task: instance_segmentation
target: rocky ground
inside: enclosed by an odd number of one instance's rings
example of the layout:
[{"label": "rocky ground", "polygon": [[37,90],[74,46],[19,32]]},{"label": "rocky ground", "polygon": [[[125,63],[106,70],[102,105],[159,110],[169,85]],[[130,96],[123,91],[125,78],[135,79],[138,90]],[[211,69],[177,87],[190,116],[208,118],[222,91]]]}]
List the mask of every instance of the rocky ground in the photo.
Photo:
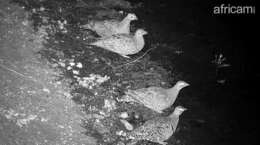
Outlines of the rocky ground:
[{"label": "rocky ground", "polygon": [[[121,97],[127,89],[134,89],[152,86],[170,87],[178,80],[185,80],[191,82],[191,87],[182,92],[174,105],[161,115],[168,115],[176,105],[183,105],[189,109],[182,117],[176,134],[168,140],[169,144],[189,145],[230,144],[240,143],[253,144],[255,132],[254,125],[254,119],[250,120],[252,125],[245,129],[240,127],[243,122],[236,113],[232,113],[232,109],[236,109],[243,105],[243,101],[233,96],[248,96],[247,88],[239,92],[228,91],[233,85],[224,87],[216,82],[216,63],[212,63],[212,56],[209,51],[205,51],[205,47],[211,47],[214,41],[202,38],[193,31],[187,29],[177,30],[167,40],[162,36],[168,26],[162,28],[158,26],[158,16],[152,17],[154,9],[142,2],[129,2],[121,0],[55,0],[51,1],[45,0],[18,0],[8,1],[0,0],[0,7],[0,122],[0,145],[63,145],[76,145],[80,144],[89,145],[110,145],[118,144],[122,145],[128,142],[120,133],[128,131],[128,125],[121,123],[119,117],[122,112],[140,115],[138,119],[131,116],[128,120],[134,128],[146,121],[158,115],[158,114],[142,106],[136,104],[118,103],[117,99]],[[87,44],[97,38],[96,34],[91,31],[82,29],[80,26],[87,23],[91,19],[107,19],[114,18],[119,19],[129,12],[135,12],[141,19],[132,25],[132,31],[140,27],[144,28],[149,31],[149,36],[145,37],[146,43],[144,50],[128,59],[102,49],[92,47]],[[202,74],[185,68],[197,69],[208,68]],[[226,103],[220,103],[219,95],[227,97]],[[138,144],[156,144],[146,141],[139,141]],[[232,136],[239,135],[244,137],[239,141]],[[235,108],[230,107],[228,102],[236,102]],[[247,106],[245,110],[250,110],[255,106]],[[166,21],[161,18],[159,22]],[[190,48],[196,46],[196,50]],[[159,8],[165,7],[161,4]],[[205,80],[201,81],[202,76]]]}]

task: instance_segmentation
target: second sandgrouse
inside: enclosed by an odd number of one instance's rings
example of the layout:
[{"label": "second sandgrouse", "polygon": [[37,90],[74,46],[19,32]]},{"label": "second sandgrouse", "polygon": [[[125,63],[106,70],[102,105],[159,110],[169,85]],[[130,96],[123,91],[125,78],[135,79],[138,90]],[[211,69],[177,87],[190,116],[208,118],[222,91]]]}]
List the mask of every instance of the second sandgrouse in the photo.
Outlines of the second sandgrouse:
[{"label": "second sandgrouse", "polygon": [[157,117],[151,120],[146,121],[143,125],[126,134],[126,137],[134,142],[141,140],[147,140],[153,142],[158,143],[162,145],[166,145],[167,143],[164,141],[170,138],[176,130],[177,127],[179,122],[179,116],[187,109],[181,106],[177,106],[174,111],[173,113],[166,117]]}]

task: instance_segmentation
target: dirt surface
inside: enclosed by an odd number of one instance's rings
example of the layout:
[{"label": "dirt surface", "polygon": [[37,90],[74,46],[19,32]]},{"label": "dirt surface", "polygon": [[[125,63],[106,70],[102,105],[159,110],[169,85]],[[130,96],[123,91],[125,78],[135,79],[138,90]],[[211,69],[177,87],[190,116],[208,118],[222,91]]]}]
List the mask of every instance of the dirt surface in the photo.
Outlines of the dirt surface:
[{"label": "dirt surface", "polygon": [[[160,67],[154,62],[149,61],[148,57],[142,59],[134,65],[130,63],[128,68],[128,62],[119,56],[103,50],[94,50],[90,48],[86,49],[85,43],[82,39],[91,39],[96,36],[87,32],[81,33],[77,23],[70,19],[70,14],[77,14],[77,10],[73,10],[72,6],[77,7],[76,3],[56,1],[52,3],[47,3],[43,1],[20,1],[16,3],[8,1],[1,1],[1,56],[0,60],[1,74],[1,129],[0,142],[5,145],[56,144],[83,144],[87,145],[102,144],[113,144],[118,142],[121,138],[115,133],[121,130],[125,130],[123,125],[118,121],[118,113],[125,110],[132,111],[140,110],[145,112],[146,119],[152,118],[155,113],[141,106],[137,106],[134,110],[132,106],[116,104],[115,97],[118,96],[119,90],[122,92],[127,88],[138,88],[153,85],[168,85],[161,82],[166,79],[167,73],[164,69]],[[117,17],[114,10],[99,10],[100,7],[120,6],[122,4],[126,6],[124,1],[117,3],[105,2],[95,3],[96,7],[87,9],[87,12],[91,12],[101,18],[111,13],[111,17]],[[108,82],[101,86],[102,82]],[[82,21],[89,19],[85,17]],[[78,18],[77,22],[82,22]],[[143,79],[148,79],[144,83]],[[56,9],[55,5],[60,8]],[[143,73],[147,75],[139,75]]]},{"label": "dirt surface", "polygon": [[56,81],[60,74],[59,71],[49,67],[49,63],[42,58],[38,53],[39,51],[43,49],[44,38],[47,34],[44,28],[36,32],[33,29],[32,23],[29,20],[29,13],[25,12],[21,7],[15,4],[9,4],[8,1],[1,1],[0,20],[1,18],[0,45],[0,101],[0,145],[24,145],[47,144],[87,144],[91,145],[95,143],[95,140],[90,137],[83,135],[84,129],[80,125],[82,117],[79,113],[80,111],[79,107],[72,101],[70,93],[71,89],[69,86],[70,81],[64,80]]},{"label": "dirt surface", "polygon": [[[125,125],[121,123],[119,117],[122,112],[126,112],[131,116],[126,120],[134,127],[138,127],[148,120],[157,116],[170,114],[178,104],[184,106],[189,109],[181,117],[179,126],[175,134],[167,141],[169,145],[206,145],[255,144],[256,127],[256,104],[254,98],[247,97],[253,94],[256,88],[244,86],[254,80],[253,76],[251,80],[239,78],[229,69],[218,70],[214,55],[219,53],[218,47],[222,47],[223,42],[229,49],[230,44],[222,41],[230,41],[229,37],[225,32],[224,25],[218,25],[214,18],[209,19],[208,15],[193,16],[202,10],[194,9],[189,11],[189,5],[201,5],[195,1],[184,6],[178,1],[170,7],[162,1],[154,2],[149,1],[99,0],[16,0],[10,1],[0,0],[0,136],[0,145],[124,145],[130,142],[119,133],[128,131]],[[93,32],[80,27],[93,19],[101,20],[108,19],[121,19],[129,12],[136,13],[139,19],[131,25],[131,32],[142,27],[150,33],[145,37],[146,47],[139,53],[127,59],[108,51],[87,45],[99,37]],[[159,114],[138,104],[121,103],[117,102],[127,89],[136,89],[150,86],[171,87],[177,80],[184,80],[190,83],[190,87],[181,92],[175,104],[171,107],[165,110],[163,114]],[[155,145],[155,143],[140,140],[136,145]],[[217,29],[204,29],[205,26],[210,26]],[[173,19],[170,24],[168,18]],[[198,18],[211,21],[202,21]]]}]

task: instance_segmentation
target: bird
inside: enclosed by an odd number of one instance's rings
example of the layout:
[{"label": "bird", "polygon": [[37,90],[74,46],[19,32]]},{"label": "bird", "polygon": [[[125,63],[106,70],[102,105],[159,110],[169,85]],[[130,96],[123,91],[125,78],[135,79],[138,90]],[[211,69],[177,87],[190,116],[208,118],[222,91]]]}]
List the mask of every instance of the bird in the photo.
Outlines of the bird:
[{"label": "bird", "polygon": [[132,102],[139,103],[145,106],[146,107],[151,109],[156,112],[161,113],[163,112],[163,110],[171,106],[175,101],[178,96],[180,90],[185,87],[188,86],[189,86],[189,84],[183,81],[179,81],[171,88],[167,89],[159,87],[154,87],[154,86],[146,88],[143,88],[135,90],[129,90],[125,92],[125,96],[124,94],[120,99],[117,100],[120,102]]},{"label": "bird", "polygon": [[124,57],[130,58],[127,55],[135,54],[142,50],[145,44],[145,42],[143,36],[149,33],[142,29],[137,29],[134,35],[128,34],[115,34],[111,36],[101,38],[94,42],[89,44],[90,45],[97,46],[116,53]]},{"label": "bird", "polygon": [[131,21],[136,20],[138,19],[136,15],[132,13],[129,13],[122,21],[114,20],[116,19],[100,21],[95,21],[93,20],[89,22],[89,23],[82,26],[82,28],[89,29],[95,31],[99,36],[104,37],[110,36],[114,34],[130,34],[130,25]]},{"label": "bird", "polygon": [[173,113],[172,113],[168,116],[161,117],[157,117],[153,119],[147,121],[142,125],[138,127],[132,131],[126,133],[125,136],[127,139],[131,139],[133,143],[134,142],[137,142],[141,140],[145,140],[149,141],[163,145],[167,145],[167,142],[164,141],[168,140],[175,132],[179,122],[179,116],[187,109],[181,106],[177,106],[174,111]]}]

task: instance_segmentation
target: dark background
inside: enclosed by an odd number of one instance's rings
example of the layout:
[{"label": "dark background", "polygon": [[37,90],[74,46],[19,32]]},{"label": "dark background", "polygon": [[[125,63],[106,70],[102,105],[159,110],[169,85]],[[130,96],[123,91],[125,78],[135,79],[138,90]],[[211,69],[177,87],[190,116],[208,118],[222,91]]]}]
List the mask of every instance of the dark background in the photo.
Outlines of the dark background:
[{"label": "dark background", "polygon": [[[237,75],[241,75],[244,77],[259,77],[259,71],[257,67],[257,47],[256,43],[257,31],[257,27],[256,14],[230,14],[214,15],[213,10],[214,6],[219,6],[222,4],[228,5],[229,4],[236,6],[242,5],[243,6],[247,6],[249,5],[256,6],[256,2],[251,0],[252,1],[244,1],[240,0],[236,1],[214,1],[214,2],[206,0],[172,0],[174,1],[160,0],[155,1],[147,0],[142,0],[145,6],[146,16],[151,17],[149,20],[159,24],[156,26],[161,26],[162,32],[165,33],[165,37],[160,38],[166,40],[170,37],[175,37],[170,35],[169,36],[169,32],[176,35],[176,40],[179,33],[184,34],[189,33],[193,33],[197,36],[206,39],[215,45],[215,49],[219,49],[214,51],[218,51],[223,53],[229,60],[232,64],[234,73]],[[141,1],[131,0],[137,2]],[[150,23],[151,25],[155,24]]]},{"label": "dark background", "polygon": [[[240,5],[244,6],[251,5],[256,7],[256,1],[225,1],[189,0],[174,0],[170,1],[164,0],[142,0],[144,8],[139,10],[137,13],[143,20],[145,27],[149,31],[148,41],[172,44],[172,46],[181,48],[185,53],[180,56],[172,55],[170,48],[155,50],[151,55],[153,59],[158,60],[162,59],[171,61],[164,66],[174,65],[174,69],[183,73],[183,78],[190,82],[192,86],[185,90],[183,97],[181,93],[179,103],[186,106],[191,110],[184,115],[184,120],[193,115],[201,117],[208,121],[199,129],[193,126],[190,131],[184,133],[180,133],[187,142],[193,144],[256,144],[257,121],[258,111],[257,112],[259,82],[260,78],[259,63],[259,57],[257,41],[258,23],[256,20],[256,14],[232,14],[214,15],[213,10],[214,6],[220,6],[222,3],[226,5],[230,4],[236,6]],[[224,69],[220,69],[218,75],[214,74],[214,68],[211,63],[214,55],[222,53],[227,59],[227,63],[231,64],[231,67]],[[217,84],[216,79],[226,79],[226,84]],[[194,101],[190,102],[191,98],[195,98],[199,100],[200,105],[196,106]],[[136,0],[130,2],[141,2]],[[189,135],[193,137],[187,139]]]}]

